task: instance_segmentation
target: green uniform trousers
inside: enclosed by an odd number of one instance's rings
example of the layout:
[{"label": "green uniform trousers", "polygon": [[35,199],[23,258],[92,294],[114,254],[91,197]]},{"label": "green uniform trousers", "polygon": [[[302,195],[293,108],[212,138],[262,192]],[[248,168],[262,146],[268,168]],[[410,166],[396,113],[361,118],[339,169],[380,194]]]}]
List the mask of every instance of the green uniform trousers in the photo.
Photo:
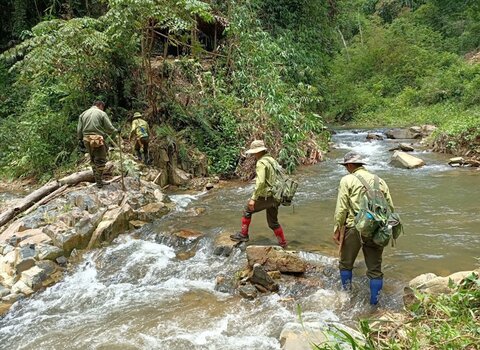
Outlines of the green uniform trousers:
[{"label": "green uniform trousers", "polygon": [[89,142],[84,141],[84,144],[89,154],[91,162],[92,169],[96,184],[102,182],[103,173],[105,169],[105,166],[107,162],[107,154],[108,150],[105,144],[99,147],[94,147],[96,148],[91,147]]},{"label": "green uniform trousers", "polygon": [[355,261],[361,248],[363,252],[367,269],[367,277],[371,279],[379,279],[383,278],[383,274],[381,268],[383,248],[374,243],[373,240],[362,237],[363,245],[361,241],[359,232],[354,228],[347,228],[346,230],[343,244],[339,264],[340,270],[352,270]]},{"label": "green uniform trousers", "polygon": [[278,208],[279,204],[275,200],[273,197],[259,197],[255,202],[254,210],[252,211],[249,210],[248,205],[246,207],[243,214],[244,217],[250,219],[253,213],[256,213],[261,211],[266,210],[266,215],[267,221],[269,228],[273,230],[277,229],[280,225],[278,221]]}]

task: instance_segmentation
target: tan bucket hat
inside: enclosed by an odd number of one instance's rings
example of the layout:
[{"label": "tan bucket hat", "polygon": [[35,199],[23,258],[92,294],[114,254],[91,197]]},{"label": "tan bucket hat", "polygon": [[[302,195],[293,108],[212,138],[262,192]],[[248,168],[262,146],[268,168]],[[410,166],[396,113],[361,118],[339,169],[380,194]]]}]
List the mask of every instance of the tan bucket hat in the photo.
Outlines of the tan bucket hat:
[{"label": "tan bucket hat", "polygon": [[338,163],[342,165],[351,164],[362,164],[366,165],[367,163],[364,162],[363,157],[359,154],[353,151],[351,151],[346,154],[345,154],[343,162]]},{"label": "tan bucket hat", "polygon": [[133,115],[133,119],[137,118],[141,118],[142,116],[143,115],[139,112],[135,112]]},{"label": "tan bucket hat", "polygon": [[250,148],[250,149],[246,151],[246,154],[254,154],[258,153],[262,151],[266,151],[267,149],[265,146],[264,141],[262,140],[255,140],[251,143]]}]

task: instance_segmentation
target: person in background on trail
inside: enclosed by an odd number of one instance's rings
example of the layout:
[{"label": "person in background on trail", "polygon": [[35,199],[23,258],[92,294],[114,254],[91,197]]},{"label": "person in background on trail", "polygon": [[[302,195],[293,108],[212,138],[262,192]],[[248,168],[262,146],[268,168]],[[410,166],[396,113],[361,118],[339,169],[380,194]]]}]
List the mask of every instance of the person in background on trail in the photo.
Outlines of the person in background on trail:
[{"label": "person in background on trail", "polygon": [[92,107],[82,113],[79,118],[77,129],[77,134],[80,148],[86,148],[87,152],[89,153],[94,177],[97,188],[102,188],[104,184],[102,180],[103,174],[107,160],[108,148],[105,141],[106,136],[109,134],[117,133],[118,131],[112,124],[106,113],[104,111],[105,107],[105,103],[101,101],[95,101]]},{"label": "person in background on trail", "polygon": [[143,151],[143,160],[145,164],[149,164],[150,160],[149,155],[149,138],[150,132],[148,123],[142,117],[141,113],[135,112],[133,116],[132,126],[130,136],[130,140],[135,139],[135,146],[136,156],[138,160],[142,161],[142,149]]},{"label": "person in background on trail", "polygon": [[284,249],[287,245],[283,230],[278,221],[278,210],[279,204],[272,196],[272,185],[275,181],[275,172],[273,167],[278,165],[277,161],[267,154],[267,149],[262,140],[256,140],[251,143],[250,149],[245,153],[254,155],[256,159],[256,182],[254,191],[243,213],[241,224],[241,231],[230,236],[231,240],[244,242],[249,240],[249,227],[254,213],[266,210],[266,216],[268,225],[274,232],[280,246]]},{"label": "person in background on trail", "polygon": [[[373,242],[372,238],[366,238],[361,236],[354,226],[354,219],[359,210],[361,201],[365,188],[358,176],[362,178],[371,186],[373,186],[375,175],[367,171],[364,167],[365,163],[360,155],[354,152],[348,152],[344,157],[344,161],[339,163],[345,166],[349,174],[343,177],[340,182],[334,219],[335,224],[334,229],[333,239],[337,245],[340,245],[340,258],[339,265],[341,282],[344,289],[350,289],[352,280],[352,270],[357,256],[361,247],[363,252],[367,268],[367,277],[369,278],[370,292],[370,304],[377,305],[379,294],[383,286],[383,275],[381,267],[383,248]],[[392,199],[390,195],[388,187],[384,180],[379,179],[379,187],[392,211],[394,210]]]}]

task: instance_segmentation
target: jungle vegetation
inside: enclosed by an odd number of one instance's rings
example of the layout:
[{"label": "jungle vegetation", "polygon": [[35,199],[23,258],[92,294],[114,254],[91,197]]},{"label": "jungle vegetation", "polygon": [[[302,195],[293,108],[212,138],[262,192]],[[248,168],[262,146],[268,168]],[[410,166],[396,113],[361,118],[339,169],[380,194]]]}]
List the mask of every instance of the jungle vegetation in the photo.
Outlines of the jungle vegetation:
[{"label": "jungle vegetation", "polygon": [[270,149],[291,172],[317,149],[324,147],[329,138],[325,131],[325,123],[396,126],[433,122],[452,138],[450,150],[455,151],[456,142],[478,138],[480,134],[480,2],[472,0],[237,0],[3,0],[0,5],[0,171],[4,177],[30,176],[49,178],[58,168],[72,166],[77,160],[75,127],[78,115],[96,99],[107,101],[107,111],[116,125],[122,128],[134,111],[141,111],[152,124],[158,124],[158,137],[169,137],[208,156],[211,172],[225,177],[242,175],[242,148],[255,138],[265,138]]}]

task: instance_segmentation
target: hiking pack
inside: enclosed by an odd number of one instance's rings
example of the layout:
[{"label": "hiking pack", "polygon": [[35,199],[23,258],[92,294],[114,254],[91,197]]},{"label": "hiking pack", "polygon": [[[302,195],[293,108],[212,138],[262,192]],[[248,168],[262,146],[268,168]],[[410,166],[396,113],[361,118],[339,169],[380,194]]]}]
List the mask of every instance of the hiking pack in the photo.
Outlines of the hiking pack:
[{"label": "hiking pack", "polygon": [[271,166],[275,173],[275,179],[273,184],[269,184],[272,189],[272,195],[276,202],[282,205],[286,206],[290,206],[298,187],[298,182],[293,179],[287,175],[285,171],[277,162],[270,158],[264,158]]},{"label": "hiking pack", "polygon": [[365,191],[361,199],[359,211],[355,217],[355,227],[363,237],[372,238],[373,242],[378,245],[383,247],[387,245],[392,238],[392,247],[395,241],[403,231],[403,228],[398,214],[391,211],[387,201],[383,193],[380,189],[379,182],[379,177],[375,174],[373,189],[362,176],[358,174],[353,174],[361,182],[365,189]]}]

